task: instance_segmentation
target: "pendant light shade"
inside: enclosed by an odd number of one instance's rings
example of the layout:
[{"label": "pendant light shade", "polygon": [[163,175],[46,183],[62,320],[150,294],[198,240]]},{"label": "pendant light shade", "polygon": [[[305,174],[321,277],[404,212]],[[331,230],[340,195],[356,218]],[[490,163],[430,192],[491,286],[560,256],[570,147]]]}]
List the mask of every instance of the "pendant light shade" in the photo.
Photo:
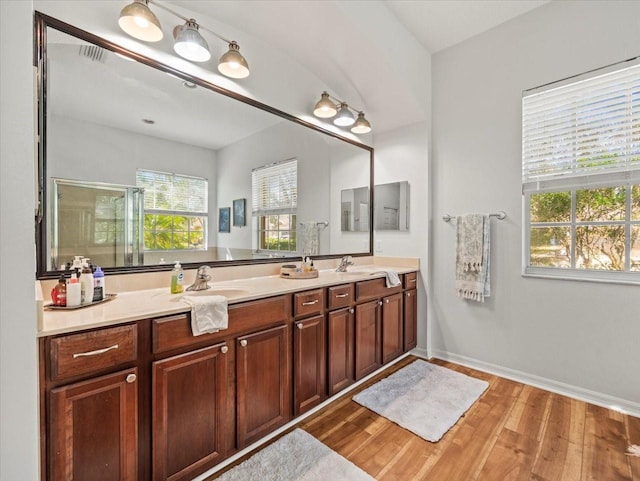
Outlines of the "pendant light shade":
[{"label": "pendant light shade", "polygon": [[206,62],[211,58],[211,54],[207,42],[201,35],[198,30],[198,25],[194,19],[190,19],[182,26],[177,26],[174,30],[174,39],[175,37],[174,49],[177,54],[186,59],[197,62]]},{"label": "pendant light shade", "polygon": [[335,105],[330,99],[329,95],[326,91],[321,94],[321,98],[316,104],[314,108],[313,114],[317,117],[322,118],[331,118],[337,114],[337,110]]},{"label": "pendant light shade", "polygon": [[354,124],[355,120],[354,116],[349,109],[347,104],[343,102],[340,105],[337,115],[333,121],[334,124],[341,127],[345,127]]},{"label": "pendant light shade", "polygon": [[250,73],[247,61],[239,52],[239,46],[235,41],[229,42],[229,50],[224,54],[221,57],[218,64],[218,71],[227,77],[239,79],[248,77]]},{"label": "pendant light shade", "polygon": [[365,117],[363,112],[359,112],[356,120],[352,128],[350,129],[352,133],[359,134],[365,134],[371,132],[371,126],[369,122]]},{"label": "pendant light shade", "polygon": [[148,0],[134,0],[132,3],[126,6],[121,10],[118,22],[121,29],[132,37],[149,42],[155,42],[160,41],[163,37],[163,33],[158,19],[148,7]]}]

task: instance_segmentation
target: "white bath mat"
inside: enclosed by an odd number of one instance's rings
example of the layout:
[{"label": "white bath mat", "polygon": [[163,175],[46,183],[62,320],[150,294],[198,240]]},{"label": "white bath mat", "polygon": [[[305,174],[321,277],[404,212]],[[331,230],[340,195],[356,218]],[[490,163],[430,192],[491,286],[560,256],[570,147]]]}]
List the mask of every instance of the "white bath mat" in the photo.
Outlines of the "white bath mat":
[{"label": "white bath mat", "polygon": [[260,451],[242,463],[223,474],[214,481],[310,481],[376,481],[372,477],[349,461],[301,429],[296,429]]},{"label": "white bath mat", "polygon": [[408,430],[429,441],[436,442],[443,436],[472,405],[486,389],[489,384],[485,381],[470,377],[452,370],[423,361],[417,360],[354,396],[353,400]]}]

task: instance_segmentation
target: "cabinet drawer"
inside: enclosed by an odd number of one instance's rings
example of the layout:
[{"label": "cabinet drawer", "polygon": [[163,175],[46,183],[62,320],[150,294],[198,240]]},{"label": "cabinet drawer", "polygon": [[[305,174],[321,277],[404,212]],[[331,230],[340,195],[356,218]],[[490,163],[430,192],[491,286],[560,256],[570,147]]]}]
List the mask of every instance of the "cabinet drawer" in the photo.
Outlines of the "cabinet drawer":
[{"label": "cabinet drawer", "polygon": [[323,289],[316,289],[318,290],[307,291],[294,294],[294,299],[293,303],[294,307],[294,316],[297,317],[321,313],[324,305],[324,293]]},{"label": "cabinet drawer", "polygon": [[50,348],[51,377],[53,381],[91,373],[137,360],[137,324],[130,324],[106,329],[63,336],[51,339]]},{"label": "cabinet drawer", "polygon": [[327,306],[330,311],[335,309],[349,306],[354,300],[354,284],[347,284],[345,285],[335,286],[327,288]]},{"label": "cabinet drawer", "polygon": [[194,346],[201,346],[213,341],[217,338],[221,337],[221,333],[206,333],[195,337],[192,332],[190,318],[189,314],[180,314],[161,318],[153,319],[151,324],[152,328],[152,348],[154,353],[160,353],[180,348]]},{"label": "cabinet drawer", "polygon": [[386,286],[386,281],[384,277],[371,280],[358,282],[356,284],[356,301],[360,302],[360,301],[382,297],[402,291],[402,286],[400,285],[396,287],[388,288]]},{"label": "cabinet drawer", "polygon": [[417,287],[417,272],[412,272],[404,275],[404,289],[413,289]]}]

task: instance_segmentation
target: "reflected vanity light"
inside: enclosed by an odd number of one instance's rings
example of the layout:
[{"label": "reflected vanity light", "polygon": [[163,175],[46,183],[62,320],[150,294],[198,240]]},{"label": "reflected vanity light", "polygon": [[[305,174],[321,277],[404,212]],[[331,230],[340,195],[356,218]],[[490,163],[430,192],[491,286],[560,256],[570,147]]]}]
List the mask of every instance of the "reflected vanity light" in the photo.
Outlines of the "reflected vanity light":
[{"label": "reflected vanity light", "polygon": [[217,68],[220,73],[230,78],[239,79],[248,77],[250,73],[247,61],[240,53],[239,46],[236,41],[226,39],[217,33],[197,23],[195,19],[185,17],[154,0],[133,0],[133,3],[126,6],[121,10],[118,24],[125,33],[139,40],[150,42],[157,42],[163,38],[163,33],[159,20],[151,10],[149,6],[151,4],[168,12],[184,21],[183,25],[176,26],[173,30],[175,52],[180,56],[188,60],[196,62],[205,62],[211,59],[210,49],[207,42],[200,33],[202,29],[228,44],[228,50],[220,57]]},{"label": "reflected vanity light", "polygon": [[[323,119],[329,119],[333,118],[333,124],[340,127],[346,128],[351,127],[350,131],[355,134],[365,134],[371,131],[371,123],[366,119],[363,111],[350,107],[347,102],[334,98],[325,90],[321,95],[320,100],[315,104],[313,112],[315,117]],[[357,120],[353,113],[353,112],[357,113]]]}]

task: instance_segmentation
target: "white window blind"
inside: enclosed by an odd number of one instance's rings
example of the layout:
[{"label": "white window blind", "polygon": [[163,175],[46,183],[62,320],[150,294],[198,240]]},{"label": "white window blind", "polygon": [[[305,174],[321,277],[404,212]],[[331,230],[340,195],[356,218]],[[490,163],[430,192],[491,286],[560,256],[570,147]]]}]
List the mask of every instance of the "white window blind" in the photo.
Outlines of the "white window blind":
[{"label": "white window blind", "polygon": [[145,212],[182,213],[189,213],[193,215],[206,215],[208,210],[207,201],[207,179],[177,174],[143,170],[136,170],[136,185],[144,188],[144,206]]},{"label": "white window blind", "polygon": [[284,161],[257,168],[252,171],[252,211],[254,215],[264,215],[284,213],[295,213],[297,206],[297,159],[291,159]]},{"label": "white window blind", "polygon": [[625,66],[619,66],[616,70],[589,76],[566,85],[550,86],[542,91],[526,92],[522,100],[523,130],[522,146],[523,166],[523,191],[528,192],[560,185],[593,185],[599,182],[610,182],[612,177],[623,179],[637,178],[640,174],[640,64],[636,59]]}]

